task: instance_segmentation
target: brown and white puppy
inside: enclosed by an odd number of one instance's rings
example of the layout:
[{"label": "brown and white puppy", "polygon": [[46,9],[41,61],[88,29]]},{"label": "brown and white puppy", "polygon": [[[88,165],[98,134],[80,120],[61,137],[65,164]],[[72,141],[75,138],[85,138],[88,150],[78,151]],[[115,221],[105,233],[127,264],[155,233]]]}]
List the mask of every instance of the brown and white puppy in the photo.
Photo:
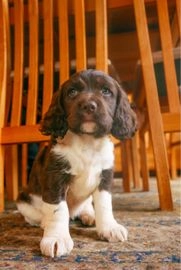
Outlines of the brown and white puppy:
[{"label": "brown and white puppy", "polygon": [[109,241],[123,241],[127,239],[127,230],[121,225],[117,223],[113,216],[111,195],[110,190],[113,177],[113,164],[114,160],[113,151],[113,145],[109,137],[109,133],[120,140],[131,137],[135,133],[136,127],[136,118],[135,114],[131,108],[125,93],[114,79],[100,71],[92,70],[87,70],[75,74],[67,81],[62,86],[60,90],[55,93],[51,104],[41,123],[41,132],[47,135],[51,135],[52,139],[48,147],[43,148],[36,157],[31,173],[28,188],[24,191],[20,193],[17,202],[17,206],[19,210],[28,222],[33,225],[40,225],[45,230],[40,245],[42,254],[53,257],[65,255],[70,253],[73,247],[73,243],[69,231],[69,218],[79,217],[84,225],[93,225],[95,221],[97,232],[101,239],[105,239]]}]

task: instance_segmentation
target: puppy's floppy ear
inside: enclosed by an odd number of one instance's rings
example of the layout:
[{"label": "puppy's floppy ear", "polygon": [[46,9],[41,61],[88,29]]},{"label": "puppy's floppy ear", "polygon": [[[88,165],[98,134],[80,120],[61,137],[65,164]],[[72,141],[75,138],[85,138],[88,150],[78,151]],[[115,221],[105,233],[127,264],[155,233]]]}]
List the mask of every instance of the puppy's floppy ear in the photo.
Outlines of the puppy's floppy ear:
[{"label": "puppy's floppy ear", "polygon": [[120,140],[123,140],[127,138],[131,138],[133,136],[137,129],[137,121],[135,112],[132,109],[129,102],[126,94],[119,84],[116,82],[115,81],[118,92],[117,103],[111,132],[114,137]]},{"label": "puppy's floppy ear", "polygon": [[61,103],[61,90],[60,90],[56,92],[55,91],[54,97],[53,95],[52,101],[47,112],[45,114],[40,124],[40,131],[45,135],[51,135],[55,137],[57,137],[59,136],[63,138],[65,135],[68,129],[68,127],[66,119],[65,112]]}]

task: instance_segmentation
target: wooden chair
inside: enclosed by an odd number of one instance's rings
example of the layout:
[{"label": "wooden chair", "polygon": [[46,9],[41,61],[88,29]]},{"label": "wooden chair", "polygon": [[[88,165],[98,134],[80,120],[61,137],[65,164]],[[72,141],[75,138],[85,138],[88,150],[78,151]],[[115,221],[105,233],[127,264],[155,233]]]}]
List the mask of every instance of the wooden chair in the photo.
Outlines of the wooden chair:
[{"label": "wooden chair", "polygon": [[[146,106],[148,117],[147,121],[148,121],[152,142],[157,176],[158,192],[159,193],[160,207],[163,210],[173,210],[173,204],[170,185],[170,179],[168,161],[164,133],[176,132],[180,131],[180,106],[178,86],[177,82],[174,62],[173,47],[174,47],[173,43],[170,23],[168,9],[168,4],[166,0],[161,1],[157,0],[156,3],[158,17],[161,46],[162,51],[161,56],[163,62],[168,103],[168,106],[163,109],[162,105],[159,101],[159,95],[155,76],[154,65],[155,59],[152,53],[151,48],[145,8],[145,4],[143,0],[138,1],[134,0],[134,6],[140,55],[141,58],[140,63],[143,80],[139,87],[139,91],[135,96],[136,103],[142,106]],[[180,43],[180,16],[179,1],[176,1],[176,13],[177,23],[176,23],[178,31],[173,32],[177,33],[176,41]],[[144,138],[143,136],[145,127],[144,126],[141,133],[142,139],[141,148],[145,156]],[[147,171],[147,167],[145,166],[145,174]],[[156,57],[158,60],[158,54]],[[144,165],[144,160],[142,160],[142,161]]]},{"label": "wooden chair", "polygon": [[169,136],[169,143],[168,147],[169,151],[169,157],[170,169],[171,179],[174,180],[178,178],[178,171],[180,171],[181,159],[181,134],[179,133],[174,133]]},{"label": "wooden chair", "polygon": [[[74,5],[69,8],[70,4],[69,0],[54,1],[44,0],[43,1],[33,0],[26,2],[22,0],[11,1],[11,5],[8,5],[8,0],[0,0],[0,102],[0,202],[0,211],[3,211],[5,194],[4,187],[4,179],[6,175],[6,187],[10,187],[13,200],[17,196],[19,174],[18,167],[20,163],[18,152],[19,144],[22,148],[22,160],[26,165],[27,151],[27,143],[38,142],[45,142],[48,138],[42,135],[39,131],[38,121],[49,105],[54,91],[54,77],[55,73],[54,64],[54,56],[58,47],[59,75],[59,83],[63,83],[69,76],[70,72],[70,57],[71,53],[68,49],[71,47],[69,35],[69,23],[70,15],[75,17],[75,31],[74,35],[76,48],[75,52],[76,70],[86,69],[87,65],[86,37],[85,18],[85,4],[84,0],[76,1],[71,1]],[[106,0],[95,1],[95,8],[94,6],[96,31],[95,38],[95,48],[96,68],[107,72],[107,17]],[[26,114],[22,120],[22,106],[23,94],[26,94]],[[41,93],[39,89],[40,79],[40,65],[43,65],[43,83]],[[53,39],[55,23],[58,28],[58,40]],[[4,174],[5,167],[10,176]],[[28,82],[25,89],[25,76]],[[57,14],[55,19],[54,17],[55,12]],[[40,106],[41,110],[37,111]],[[24,73],[27,69],[27,74]]]}]

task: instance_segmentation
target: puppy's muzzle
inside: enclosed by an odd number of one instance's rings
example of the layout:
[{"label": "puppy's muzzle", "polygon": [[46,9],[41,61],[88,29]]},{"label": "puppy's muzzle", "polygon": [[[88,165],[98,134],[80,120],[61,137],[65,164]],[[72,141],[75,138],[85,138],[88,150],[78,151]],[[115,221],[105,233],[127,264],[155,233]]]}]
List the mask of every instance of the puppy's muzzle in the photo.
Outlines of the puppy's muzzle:
[{"label": "puppy's muzzle", "polygon": [[90,101],[82,102],[80,105],[80,109],[83,114],[85,113],[86,114],[94,114],[97,110],[97,105],[95,101],[91,100]]},{"label": "puppy's muzzle", "polygon": [[87,100],[82,100],[79,104],[79,114],[81,117],[81,122],[82,122],[80,126],[80,130],[84,133],[93,133],[95,132],[97,128],[96,119],[96,115],[98,107],[97,103],[94,100],[90,99],[92,100],[85,99]]}]

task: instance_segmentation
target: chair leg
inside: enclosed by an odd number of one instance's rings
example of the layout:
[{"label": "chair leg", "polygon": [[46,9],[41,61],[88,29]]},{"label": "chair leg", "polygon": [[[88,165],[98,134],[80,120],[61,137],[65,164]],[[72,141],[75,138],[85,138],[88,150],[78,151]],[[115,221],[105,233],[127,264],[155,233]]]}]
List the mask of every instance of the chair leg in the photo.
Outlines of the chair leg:
[{"label": "chair leg", "polygon": [[164,138],[164,132],[162,123],[162,119],[160,110],[160,106],[157,92],[157,88],[155,74],[153,66],[153,61],[148,30],[147,25],[147,21],[145,9],[145,5],[144,1],[139,1],[133,0],[134,6],[137,33],[140,52],[143,78],[144,84],[145,94],[147,106],[151,137],[152,141],[157,174],[157,181],[160,204],[161,210],[173,210],[173,204],[171,192],[169,171],[168,164],[167,155]]},{"label": "chair leg", "polygon": [[172,179],[176,179],[177,177],[177,162],[176,153],[176,149],[174,146],[172,149],[171,147],[170,160],[170,165],[171,177]]},{"label": "chair leg", "polygon": [[12,145],[10,146],[6,146],[5,155],[5,175],[6,183],[7,199],[10,200],[16,200],[18,193],[18,146],[16,145]]},{"label": "chair leg", "polygon": [[22,154],[21,171],[21,181],[22,187],[26,187],[27,186],[28,172],[27,174],[28,160],[28,144],[22,144],[21,152]]},{"label": "chair leg", "polygon": [[170,152],[170,167],[171,177],[172,179],[176,179],[178,177],[177,172],[177,148],[180,144],[180,134],[176,133],[172,133],[170,137],[170,146],[169,144]]},{"label": "chair leg", "polygon": [[5,198],[4,193],[4,159],[5,155],[4,151],[5,153],[4,148],[6,148],[2,145],[0,145],[0,214],[3,210],[4,212],[4,196]]},{"label": "chair leg", "polygon": [[157,182],[158,190],[160,205],[161,210],[173,210],[173,204],[171,190],[170,183],[170,179],[168,162],[167,153],[164,139],[164,135],[162,136],[157,136],[158,134],[154,131],[156,130],[151,130],[151,136],[153,148],[155,162],[157,177]]},{"label": "chair leg", "polygon": [[132,165],[133,177],[134,188],[141,188],[140,169],[139,157],[138,150],[138,133],[136,133],[136,135],[130,140],[131,148]]},{"label": "chair leg", "polygon": [[130,192],[130,182],[132,178],[132,170],[131,157],[130,140],[126,140],[121,143],[122,163],[123,183],[123,188],[125,192]]},{"label": "chair leg", "polygon": [[149,176],[147,160],[146,146],[145,141],[145,136],[144,132],[140,132],[140,156],[141,172],[143,184],[143,191],[149,191]]}]

